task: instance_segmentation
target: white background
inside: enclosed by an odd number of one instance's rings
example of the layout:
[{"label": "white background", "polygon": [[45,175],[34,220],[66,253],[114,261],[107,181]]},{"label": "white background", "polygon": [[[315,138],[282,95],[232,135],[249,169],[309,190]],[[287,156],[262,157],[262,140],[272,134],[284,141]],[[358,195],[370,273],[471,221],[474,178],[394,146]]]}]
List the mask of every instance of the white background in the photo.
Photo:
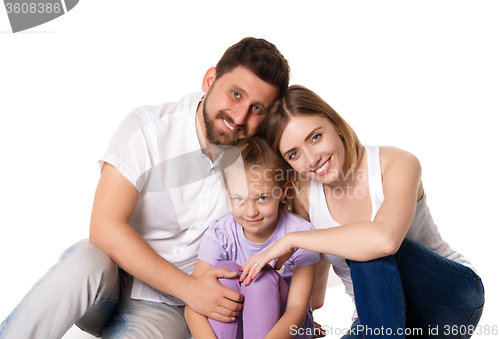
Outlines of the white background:
[{"label": "white background", "polygon": [[[263,37],[274,43],[288,59],[292,69],[292,81],[306,86],[323,96],[354,128],[363,143],[396,146],[414,153],[422,161],[424,185],[432,212],[444,238],[473,263],[482,277],[486,290],[486,304],[480,325],[499,326],[498,259],[498,247],[499,173],[500,54],[500,3],[496,1],[243,1],[139,1],[119,0],[96,1],[82,0],[73,10],[58,19],[22,33],[12,34],[6,12],[0,8],[0,175],[1,181],[0,228],[0,321],[5,318],[39,277],[55,262],[62,251],[76,241],[88,236],[88,225],[94,190],[99,177],[97,160],[105,151],[112,134],[125,115],[136,106],[177,100],[186,93],[201,90],[201,81],[205,71],[216,63],[227,47],[247,36]],[[325,307],[314,314],[321,323],[338,329],[349,328],[353,308],[338,281],[332,278]],[[87,338],[73,328],[64,338]]]}]

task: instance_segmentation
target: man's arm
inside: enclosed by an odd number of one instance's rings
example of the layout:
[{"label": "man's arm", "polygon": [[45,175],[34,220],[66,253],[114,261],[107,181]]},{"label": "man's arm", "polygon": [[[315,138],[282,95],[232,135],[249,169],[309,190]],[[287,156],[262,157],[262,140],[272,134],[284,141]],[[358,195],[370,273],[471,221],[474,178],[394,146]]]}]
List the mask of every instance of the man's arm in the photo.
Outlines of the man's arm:
[{"label": "man's arm", "polygon": [[222,277],[230,278],[235,277],[237,273],[222,269],[212,269],[195,278],[184,273],[158,255],[128,223],[137,203],[139,192],[115,167],[106,163],[103,168],[95,195],[90,224],[90,242],[101,249],[120,267],[138,279],[159,290],[172,295],[182,300],[197,312],[219,321],[229,322],[240,313],[242,297],[239,293],[223,286],[217,282],[217,278]]},{"label": "man's arm", "polygon": [[[185,317],[191,333],[194,339],[216,339],[216,336],[208,321],[208,318],[196,312],[188,305],[186,305],[185,310]],[[210,269],[213,266],[201,260],[197,260],[197,262],[192,275],[195,277],[199,276],[202,273]]]}]

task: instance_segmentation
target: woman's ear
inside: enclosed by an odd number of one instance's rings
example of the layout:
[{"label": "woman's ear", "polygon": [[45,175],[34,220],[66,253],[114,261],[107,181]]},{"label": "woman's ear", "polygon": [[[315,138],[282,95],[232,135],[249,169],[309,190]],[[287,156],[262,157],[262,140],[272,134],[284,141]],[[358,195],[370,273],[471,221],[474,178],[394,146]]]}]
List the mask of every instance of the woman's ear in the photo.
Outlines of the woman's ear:
[{"label": "woman's ear", "polygon": [[284,202],[285,200],[286,194],[287,192],[290,187],[291,182],[289,181],[290,180],[286,181],[282,188],[282,194],[280,198],[280,202]]},{"label": "woman's ear", "polygon": [[208,93],[208,91],[211,86],[215,80],[216,78],[216,71],[215,67],[212,67],[208,69],[204,77],[203,76],[202,86],[202,90],[206,93]]}]

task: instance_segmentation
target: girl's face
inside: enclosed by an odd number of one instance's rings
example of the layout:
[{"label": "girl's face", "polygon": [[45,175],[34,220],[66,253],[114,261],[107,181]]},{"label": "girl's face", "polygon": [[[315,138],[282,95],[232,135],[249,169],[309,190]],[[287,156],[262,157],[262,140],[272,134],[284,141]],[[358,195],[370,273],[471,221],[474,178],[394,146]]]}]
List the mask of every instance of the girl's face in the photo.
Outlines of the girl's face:
[{"label": "girl's face", "polygon": [[255,243],[262,243],[268,240],[273,233],[277,225],[280,201],[284,198],[285,194],[284,189],[281,185],[277,184],[269,170],[266,173],[265,169],[255,167],[239,174],[234,172],[228,173],[227,178],[229,198],[232,206],[232,213],[233,217],[243,228],[244,233],[247,239]]},{"label": "girl's face", "polygon": [[323,183],[328,184],[338,180],[340,176],[347,169],[344,169],[345,152],[343,143],[340,137],[340,133],[337,127],[330,119],[315,115],[301,115],[292,117],[282,134],[279,144],[279,148],[280,152],[288,163],[298,172],[301,179],[311,178]]}]

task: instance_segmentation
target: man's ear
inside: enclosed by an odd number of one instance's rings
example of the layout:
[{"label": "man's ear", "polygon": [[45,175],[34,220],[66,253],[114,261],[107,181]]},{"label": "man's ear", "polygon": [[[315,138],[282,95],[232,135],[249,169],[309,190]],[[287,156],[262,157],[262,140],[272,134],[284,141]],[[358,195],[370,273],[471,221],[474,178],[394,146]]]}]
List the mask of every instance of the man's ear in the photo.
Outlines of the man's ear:
[{"label": "man's ear", "polygon": [[216,78],[216,71],[215,67],[212,67],[208,69],[203,79],[202,84],[202,90],[206,93],[208,93],[208,91],[211,86],[215,80]]}]

